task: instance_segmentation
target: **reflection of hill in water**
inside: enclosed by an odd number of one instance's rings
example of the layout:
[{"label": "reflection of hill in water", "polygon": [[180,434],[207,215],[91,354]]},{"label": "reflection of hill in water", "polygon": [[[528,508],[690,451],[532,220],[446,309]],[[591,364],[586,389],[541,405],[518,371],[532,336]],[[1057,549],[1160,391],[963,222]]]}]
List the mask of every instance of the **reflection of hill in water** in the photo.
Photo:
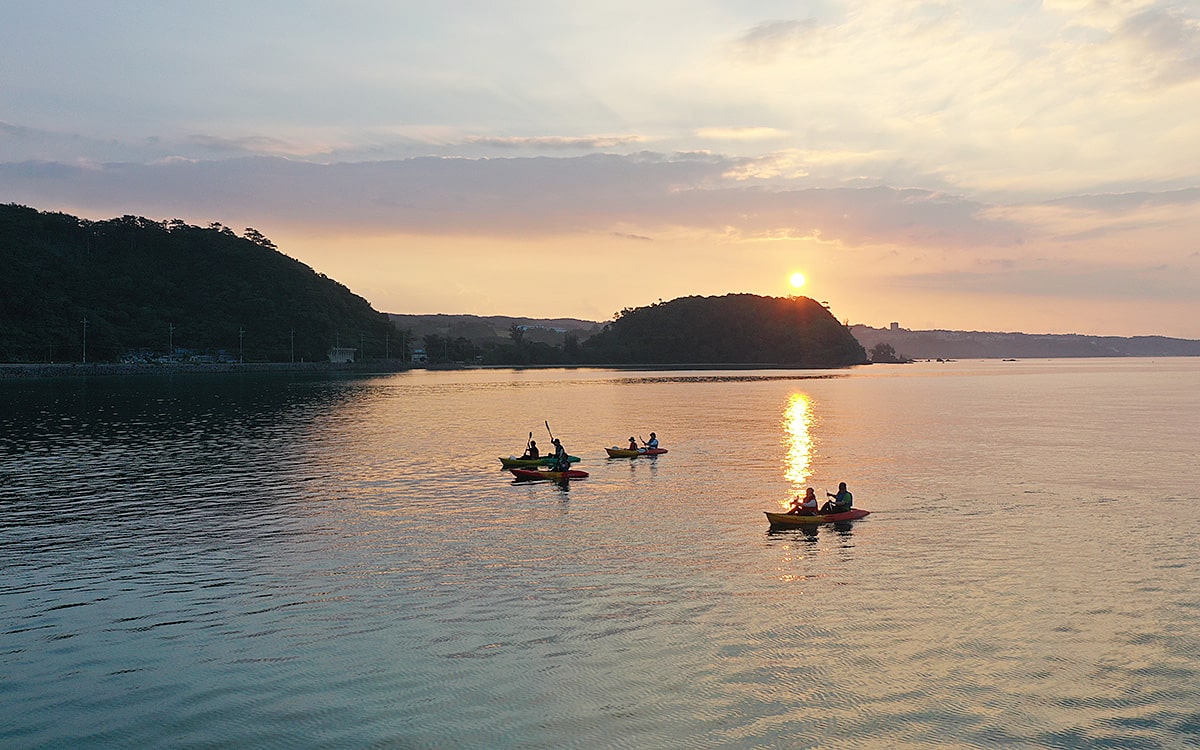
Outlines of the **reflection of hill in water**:
[{"label": "reflection of hill in water", "polygon": [[291,373],[267,375],[192,375],[125,377],[49,378],[13,379],[0,383],[0,392],[7,403],[0,415],[0,448],[9,451],[39,450],[68,440],[84,442],[89,449],[139,445],[160,447],[176,439],[193,443],[210,441],[216,449],[222,443],[245,443],[249,437],[256,441],[287,440],[306,424],[338,407],[346,399],[345,377],[324,373],[306,374]]}]

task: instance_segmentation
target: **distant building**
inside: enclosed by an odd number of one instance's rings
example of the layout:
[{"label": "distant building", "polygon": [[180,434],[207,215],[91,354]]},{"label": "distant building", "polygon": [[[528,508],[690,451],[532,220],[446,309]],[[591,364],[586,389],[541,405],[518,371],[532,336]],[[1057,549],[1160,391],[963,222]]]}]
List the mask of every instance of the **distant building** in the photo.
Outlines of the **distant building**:
[{"label": "distant building", "polygon": [[414,363],[418,363],[423,364],[428,363],[428,358],[426,350],[419,348],[413,350],[411,360]]},{"label": "distant building", "polygon": [[328,355],[330,362],[334,364],[342,364],[351,363],[355,362],[354,355],[357,349],[349,347],[340,347],[336,346],[330,348]]},{"label": "distant building", "polygon": [[890,325],[890,330],[893,331],[898,331],[900,330],[900,326],[898,322],[891,322]]}]

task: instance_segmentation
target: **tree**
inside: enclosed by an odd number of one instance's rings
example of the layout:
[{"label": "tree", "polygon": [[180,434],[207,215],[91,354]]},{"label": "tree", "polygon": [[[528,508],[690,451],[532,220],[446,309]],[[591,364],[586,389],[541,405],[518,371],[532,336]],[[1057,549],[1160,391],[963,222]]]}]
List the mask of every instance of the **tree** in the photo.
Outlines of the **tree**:
[{"label": "tree", "polygon": [[269,239],[259,231],[250,227],[246,227],[244,234],[244,238],[259,246],[273,250],[277,250],[277,246]]},{"label": "tree", "polygon": [[902,361],[897,355],[894,347],[890,344],[883,342],[879,342],[869,350],[870,359],[875,363],[896,363]]},{"label": "tree", "polygon": [[522,345],[525,335],[525,329],[521,326],[516,325],[518,324],[512,324],[509,329],[509,336],[510,338],[518,348]]}]

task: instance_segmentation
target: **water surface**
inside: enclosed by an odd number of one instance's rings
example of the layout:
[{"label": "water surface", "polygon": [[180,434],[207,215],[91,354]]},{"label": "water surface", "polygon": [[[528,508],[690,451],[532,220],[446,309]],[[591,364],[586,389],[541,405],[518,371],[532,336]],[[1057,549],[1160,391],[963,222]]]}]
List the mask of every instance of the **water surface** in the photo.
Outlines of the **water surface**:
[{"label": "water surface", "polygon": [[[7,748],[143,747],[664,748],[857,747],[1174,748],[1200,745],[1200,606],[1196,467],[1200,465],[1200,361],[1193,359],[925,363],[815,372],[462,371],[404,373],[377,377],[239,376],[0,382],[0,744]],[[811,484],[822,496],[845,480],[871,516],[846,527],[769,534],[763,515]],[[514,483],[496,458],[520,452],[530,433],[547,448],[547,424],[592,476],[570,484]],[[654,430],[670,453],[655,459],[608,460],[601,449]]]}]

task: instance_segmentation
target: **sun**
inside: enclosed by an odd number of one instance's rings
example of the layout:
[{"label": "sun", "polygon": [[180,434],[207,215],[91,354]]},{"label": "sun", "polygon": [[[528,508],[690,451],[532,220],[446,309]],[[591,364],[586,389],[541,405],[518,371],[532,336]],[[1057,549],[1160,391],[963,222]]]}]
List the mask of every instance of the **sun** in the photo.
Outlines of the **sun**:
[{"label": "sun", "polygon": [[806,282],[806,278],[804,274],[797,272],[791,275],[789,280],[792,287],[797,289],[803,287]]}]

